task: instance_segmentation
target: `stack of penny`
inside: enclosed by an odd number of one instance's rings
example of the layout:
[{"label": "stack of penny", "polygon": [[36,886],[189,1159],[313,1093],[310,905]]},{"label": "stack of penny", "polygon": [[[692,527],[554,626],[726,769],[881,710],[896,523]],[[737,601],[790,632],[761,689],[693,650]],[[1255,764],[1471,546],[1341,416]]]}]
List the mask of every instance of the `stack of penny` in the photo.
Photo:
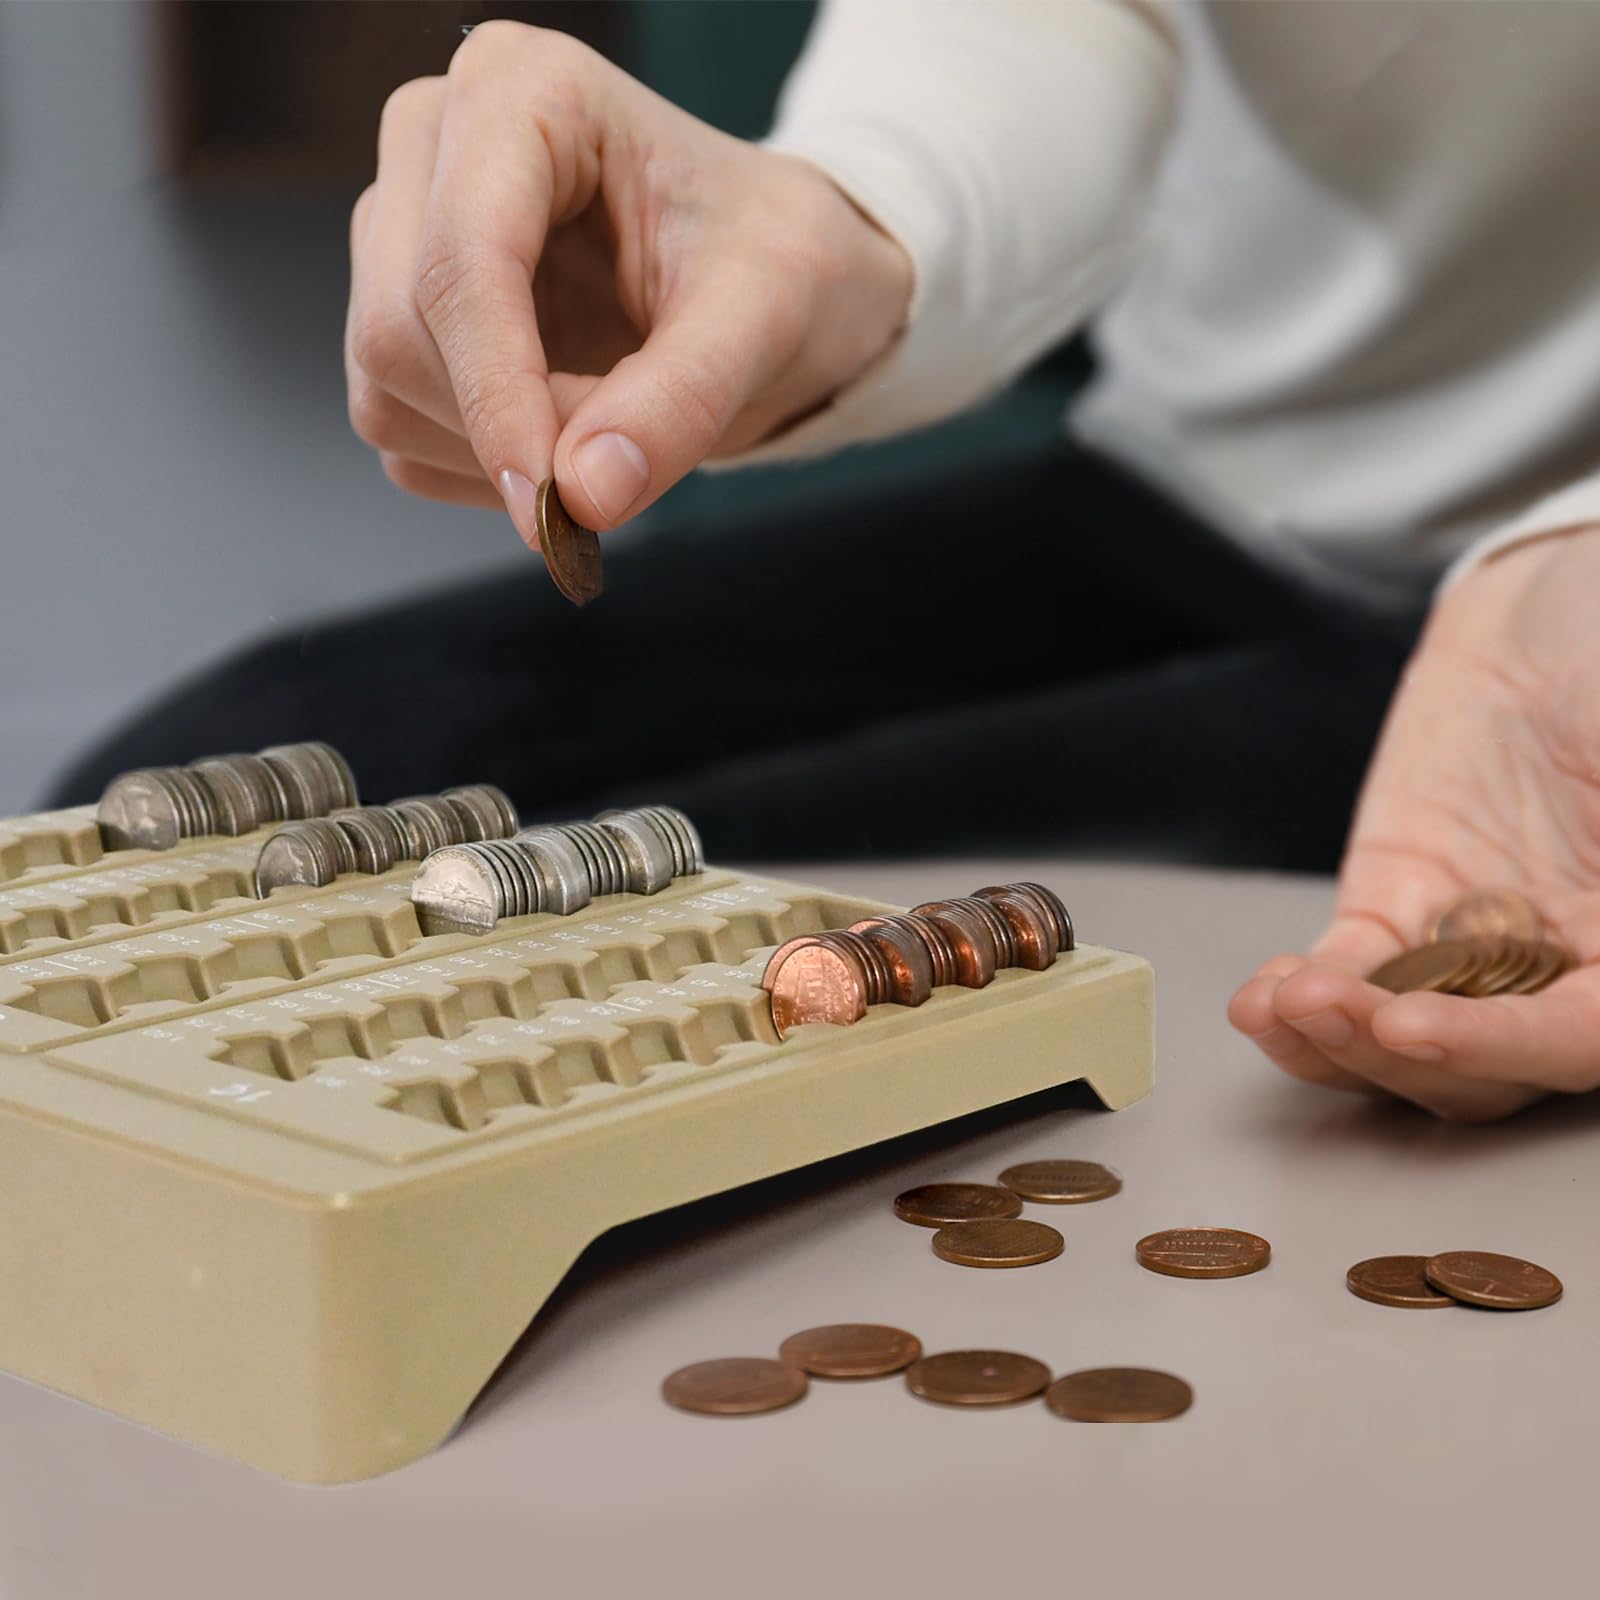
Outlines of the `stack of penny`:
[{"label": "stack of penny", "polygon": [[972,895],[925,903],[902,915],[867,918],[848,927],[804,935],[779,946],[767,963],[761,984],[771,997],[773,1020],[780,1038],[809,1022],[854,1023],[876,1004],[922,1005],[939,986],[985,987],[1002,967],[1018,967],[1038,971],[1048,969],[1059,954],[1074,949],[1073,926],[1065,905],[1053,891],[1036,883],[1022,882],[977,889]]},{"label": "stack of penny", "polygon": [[1535,1310],[1554,1304],[1565,1292],[1561,1280],[1551,1271],[1533,1262],[1492,1252],[1454,1251],[1430,1256],[1400,1255],[1369,1258],[1350,1267],[1346,1281],[1350,1292],[1373,1303],[1407,1309],[1428,1309],[1463,1306],[1502,1311]]},{"label": "stack of penny", "polygon": [[288,823],[274,831],[264,843],[256,866],[257,893],[263,897],[283,886],[324,886],[345,873],[379,874],[403,860],[424,860],[435,851],[467,842],[510,838],[521,826],[514,803],[499,788],[486,784],[454,788],[436,796],[411,797],[387,804],[336,811],[332,816]]},{"label": "stack of penny", "polygon": [[1543,919],[1535,907],[1518,892],[1507,887],[1475,890],[1451,905],[1435,922],[1428,942],[1392,957],[1368,975],[1369,982],[1396,993],[1426,991],[1469,997],[1537,993],[1573,966],[1573,957],[1565,947],[1547,937]]},{"label": "stack of penny", "polygon": [[308,742],[268,748],[255,755],[241,754],[204,758],[186,766],[138,769],[118,776],[103,794],[96,814],[106,849],[171,849],[183,839],[215,835],[240,836],[270,823],[323,816],[359,804],[355,780],[345,759],[327,743]]}]

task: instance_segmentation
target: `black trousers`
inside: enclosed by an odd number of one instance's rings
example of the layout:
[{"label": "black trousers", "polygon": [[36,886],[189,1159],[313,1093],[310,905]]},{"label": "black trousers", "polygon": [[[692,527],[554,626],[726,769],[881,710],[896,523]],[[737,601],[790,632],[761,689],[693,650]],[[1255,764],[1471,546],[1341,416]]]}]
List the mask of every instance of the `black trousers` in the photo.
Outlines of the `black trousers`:
[{"label": "black trousers", "polygon": [[604,597],[580,612],[560,598],[534,556],[493,577],[358,616],[309,624],[251,647],[174,692],[77,763],[51,803],[91,800],[117,771],[304,738],[326,738],[350,757],[368,801],[483,780],[505,786],[529,819],[577,817],[616,803],[675,802],[698,822],[713,860],[1021,852],[1095,853],[1308,870],[1335,866],[1364,764],[1421,617],[1377,617],[1304,593],[1112,466],[1063,442],[1028,464],[927,480],[912,489],[805,504],[746,526],[710,515],[615,544]]}]

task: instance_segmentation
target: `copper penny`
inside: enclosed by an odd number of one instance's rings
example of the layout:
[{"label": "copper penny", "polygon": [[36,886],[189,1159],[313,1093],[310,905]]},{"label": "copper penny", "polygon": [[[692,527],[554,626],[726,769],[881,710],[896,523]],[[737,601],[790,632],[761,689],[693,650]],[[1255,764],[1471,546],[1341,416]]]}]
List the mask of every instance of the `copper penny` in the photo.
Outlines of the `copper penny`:
[{"label": "copper penny", "polygon": [[894,1211],[903,1221],[936,1229],[963,1222],[1018,1218],[1023,1209],[1021,1200],[1010,1190],[996,1186],[971,1183],[934,1183],[916,1187],[900,1194],[894,1200]]},{"label": "copper penny", "polygon": [[1573,957],[1564,947],[1550,942],[1544,942],[1538,945],[1535,959],[1530,969],[1515,982],[1507,992],[1519,994],[1537,993],[1568,971],[1573,964]]},{"label": "copper penny", "polygon": [[923,1004],[931,996],[933,985],[933,963],[927,946],[917,932],[897,918],[869,918],[852,925],[849,931],[859,936],[879,952],[889,971],[889,999],[899,1005],[916,1006]]},{"label": "copper penny", "polygon": [[1455,902],[1437,920],[1430,935],[1434,941],[1477,938],[1490,939],[1512,938],[1534,942],[1543,937],[1544,921],[1532,903],[1514,889],[1490,887],[1473,891]]},{"label": "copper penny", "polygon": [[1457,1304],[1452,1298],[1439,1292],[1428,1283],[1425,1273],[1427,1257],[1412,1255],[1394,1255],[1365,1259],[1348,1269],[1346,1281],[1349,1291],[1360,1298],[1381,1305],[1406,1308],[1438,1308]]},{"label": "copper penny", "polygon": [[1111,1197],[1122,1189],[1122,1179],[1107,1167],[1091,1161],[1062,1159],[1025,1162],[1005,1169],[999,1176],[999,1182],[1026,1200],[1043,1203],[1064,1204],[1089,1202]]},{"label": "copper penny", "polygon": [[926,903],[913,909],[913,914],[931,921],[944,932],[955,952],[956,964],[955,983],[968,988],[983,988],[993,981],[998,955],[989,927],[969,910],[946,901]]},{"label": "copper penny", "polygon": [[1165,1230],[1145,1236],[1136,1244],[1136,1256],[1140,1264],[1155,1273],[1184,1278],[1226,1278],[1251,1274],[1267,1266],[1271,1248],[1266,1240],[1249,1233],[1232,1229],[1200,1227]]},{"label": "copper penny", "polygon": [[603,566],[598,538],[594,532],[577,524],[562,505],[554,480],[545,479],[536,490],[535,521],[539,548],[551,577],[562,594],[576,605],[585,605],[603,591]]},{"label": "copper penny", "polygon": [[1491,955],[1483,970],[1473,975],[1469,981],[1457,985],[1454,992],[1471,996],[1487,996],[1510,992],[1537,963],[1539,958],[1539,945],[1525,940],[1507,938],[1487,942]]},{"label": "copper penny", "polygon": [[1115,1367],[1087,1370],[1067,1375],[1054,1382],[1045,1393],[1046,1404],[1058,1415],[1077,1421],[1135,1423],[1156,1422],[1173,1418],[1188,1410],[1194,1400],[1191,1386],[1179,1377],[1152,1369]]},{"label": "copper penny", "polygon": [[1426,1259],[1425,1270],[1428,1283],[1452,1298],[1474,1306],[1504,1310],[1527,1310],[1548,1306],[1561,1298],[1564,1289],[1560,1279],[1546,1268],[1518,1258],[1488,1252],[1458,1251],[1439,1254]]},{"label": "copper penny", "polygon": [[907,1388],[918,1397],[943,1404],[967,1406],[1003,1405],[1027,1400],[1041,1393],[1051,1381],[1048,1367],[1033,1358],[1009,1352],[984,1350],[961,1350],[924,1357],[911,1366],[906,1375]]},{"label": "copper penny", "polygon": [[1481,944],[1466,940],[1450,940],[1406,950],[1389,959],[1368,974],[1366,981],[1395,993],[1426,991],[1440,992],[1468,979],[1486,964],[1487,955]]},{"label": "copper penny", "polygon": [[1007,893],[1020,894],[1032,901],[1051,924],[1056,933],[1058,951],[1069,952],[1075,948],[1074,930],[1068,910],[1060,896],[1046,886],[1034,882],[1022,881],[1008,885],[991,886],[974,891],[977,896],[986,897]]},{"label": "copper penny", "polygon": [[1028,970],[1045,970],[1051,966],[1058,952],[1057,937],[1054,926],[1033,900],[1021,894],[1002,889],[986,891],[972,898],[978,902],[991,904],[1010,927],[1013,950],[1013,964]]},{"label": "copper penny", "polygon": [[742,1415],[778,1410],[805,1396],[809,1381],[799,1368],[780,1361],[763,1358],[725,1358],[696,1363],[673,1372],[662,1384],[662,1397],[670,1404],[685,1411],[714,1415]]},{"label": "copper penny", "polygon": [[868,977],[857,960],[833,944],[811,939],[790,950],[775,967],[770,962],[761,982],[770,993],[773,1023],[781,1039],[802,1025],[820,1021],[845,1026],[864,1017],[868,1003]]},{"label": "copper penny", "polygon": [[1057,1230],[1045,1224],[1027,1220],[1013,1219],[956,1223],[940,1229],[933,1237],[932,1249],[939,1257],[954,1264],[978,1268],[1014,1268],[1041,1264],[1061,1255],[1065,1240]]},{"label": "copper penny", "polygon": [[875,1378],[900,1371],[922,1356],[921,1342],[912,1334],[890,1326],[866,1324],[839,1324],[816,1327],[794,1334],[784,1341],[779,1350],[780,1359],[812,1375],[837,1379]]}]

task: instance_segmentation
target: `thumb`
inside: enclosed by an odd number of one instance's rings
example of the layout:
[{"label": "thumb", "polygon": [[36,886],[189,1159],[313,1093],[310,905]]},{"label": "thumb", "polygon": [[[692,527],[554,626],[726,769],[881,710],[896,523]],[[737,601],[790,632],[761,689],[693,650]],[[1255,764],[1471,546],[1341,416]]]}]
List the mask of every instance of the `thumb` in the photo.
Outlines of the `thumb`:
[{"label": "thumb", "polygon": [[773,273],[743,265],[700,277],[694,289],[662,317],[639,350],[623,359],[595,385],[564,426],[555,448],[554,469],[562,502],[578,521],[594,529],[608,529],[641,511],[709,456],[745,407],[789,362],[798,344],[799,316],[773,294]]}]

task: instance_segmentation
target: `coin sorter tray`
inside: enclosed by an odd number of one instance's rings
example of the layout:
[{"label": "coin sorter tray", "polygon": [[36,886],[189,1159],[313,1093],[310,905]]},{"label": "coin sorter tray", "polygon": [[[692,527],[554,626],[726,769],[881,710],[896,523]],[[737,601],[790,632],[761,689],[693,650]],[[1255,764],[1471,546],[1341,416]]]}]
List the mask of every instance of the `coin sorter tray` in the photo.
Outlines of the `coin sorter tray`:
[{"label": "coin sorter tray", "polygon": [[519,917],[487,937],[421,934],[407,892],[414,867],[254,900],[248,874],[260,838],[192,840],[169,852],[103,851],[87,809],[0,822],[0,1368],[295,1480],[331,1482],[367,1477],[415,1459],[442,1440],[583,1249],[614,1225],[1078,1078],[1117,1108],[1148,1092],[1152,1060],[1152,973],[1138,957],[1083,945],[1042,973],[1004,969],[986,989],[941,988],[922,1008],[878,1006],[852,1027],[812,1025],[778,1043],[759,979],[769,949],[788,938],[892,908],[748,873],[709,869],[654,896],[613,895],[573,915]]}]

